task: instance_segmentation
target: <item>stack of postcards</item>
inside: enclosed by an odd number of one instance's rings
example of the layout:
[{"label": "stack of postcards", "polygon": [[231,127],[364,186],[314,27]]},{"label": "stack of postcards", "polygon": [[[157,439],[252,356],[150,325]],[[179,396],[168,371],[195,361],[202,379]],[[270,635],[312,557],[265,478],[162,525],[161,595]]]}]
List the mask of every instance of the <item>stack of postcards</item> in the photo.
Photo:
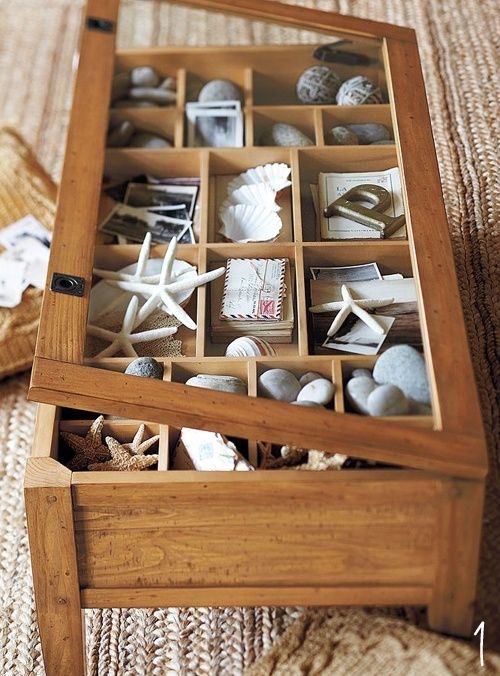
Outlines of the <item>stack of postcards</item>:
[{"label": "stack of postcards", "polygon": [[288,258],[267,258],[249,259],[228,259],[225,277],[211,284],[211,333],[212,341],[217,343],[230,341],[239,336],[250,335],[257,336],[276,343],[291,343],[294,321],[292,290],[292,275]]}]

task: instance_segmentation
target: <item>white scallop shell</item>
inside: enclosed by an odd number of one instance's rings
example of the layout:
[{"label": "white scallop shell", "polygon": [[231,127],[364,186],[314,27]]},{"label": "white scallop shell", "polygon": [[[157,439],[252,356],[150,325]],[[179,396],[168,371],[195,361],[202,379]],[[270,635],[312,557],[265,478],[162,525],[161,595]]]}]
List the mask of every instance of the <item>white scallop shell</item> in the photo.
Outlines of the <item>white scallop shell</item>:
[{"label": "white scallop shell", "polygon": [[276,356],[276,352],[272,346],[266,341],[253,336],[242,336],[234,340],[227,346],[225,354],[228,357],[248,357],[271,356]]},{"label": "white scallop shell", "polygon": [[282,223],[281,219],[276,212],[261,206],[254,206],[243,204],[238,204],[222,208],[219,215],[223,225],[218,232],[231,241],[240,243],[269,241],[277,237],[282,228]]},{"label": "white scallop shell", "polygon": [[279,211],[280,207],[275,202],[276,196],[276,192],[272,189],[268,183],[259,182],[261,183],[246,184],[241,186],[228,195],[230,204],[242,204],[264,206],[273,211]]},{"label": "white scallop shell", "polygon": [[228,194],[232,193],[243,185],[262,183],[269,185],[271,189],[277,192],[292,184],[289,178],[292,169],[285,163],[269,163],[249,169],[233,179],[227,186]]}]

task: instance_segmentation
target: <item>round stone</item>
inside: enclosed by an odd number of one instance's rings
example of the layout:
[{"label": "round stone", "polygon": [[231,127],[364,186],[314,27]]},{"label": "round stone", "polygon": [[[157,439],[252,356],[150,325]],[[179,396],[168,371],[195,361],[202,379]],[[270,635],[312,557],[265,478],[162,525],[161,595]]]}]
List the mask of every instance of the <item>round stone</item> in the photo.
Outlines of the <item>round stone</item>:
[{"label": "round stone", "polygon": [[322,405],[317,403],[318,402],[303,400],[297,400],[293,402],[290,403],[293,405],[309,407],[322,407]]},{"label": "round stone", "polygon": [[330,131],[328,135],[328,140],[334,145],[358,145],[359,141],[357,135],[345,126],[334,126]]},{"label": "round stone", "polygon": [[425,361],[422,355],[415,349],[408,345],[397,345],[388,349],[378,358],[373,371],[373,377],[378,384],[393,384],[400,388],[407,397],[424,404],[430,405],[430,394]]},{"label": "round stone", "polygon": [[164,89],[160,87],[156,88],[146,87],[132,87],[129,92],[129,98],[136,100],[148,101],[158,106],[166,106],[174,104],[176,101],[176,93],[170,90]]},{"label": "round stone", "polygon": [[150,101],[135,100],[129,99],[123,99],[117,101],[113,103],[113,107],[121,109],[122,108],[151,108],[156,107],[154,103]]},{"label": "round stone", "polygon": [[355,369],[352,371],[351,378],[365,377],[372,378],[372,373],[370,370],[361,368],[359,369]]},{"label": "round stone", "polygon": [[130,362],[125,371],[125,374],[162,380],[163,378],[163,364],[151,357],[140,357]]},{"label": "round stone", "polygon": [[116,148],[124,147],[128,145],[135,131],[135,126],[128,120],[123,120],[111,128],[108,134],[107,141],[107,147]]},{"label": "round stone", "polygon": [[301,388],[298,379],[290,372],[284,369],[277,368],[265,371],[259,378],[259,394],[266,397],[277,400],[287,402],[291,402],[295,401]]},{"label": "round stone", "polygon": [[274,124],[262,134],[260,141],[261,145],[268,146],[294,147],[298,146],[301,147],[314,145],[313,141],[297,128],[291,125],[283,123]]},{"label": "round stone", "polygon": [[354,124],[346,125],[346,128],[355,134],[358,138],[359,144],[364,145],[372,144],[383,141],[387,141],[392,138],[390,131],[386,125],[375,123],[366,123],[364,124]]},{"label": "round stone", "polygon": [[370,377],[363,376],[361,377],[351,378],[348,382],[345,389],[347,400],[352,407],[356,412],[368,415],[367,401],[370,394],[377,386],[374,380]]},{"label": "round stone", "polygon": [[314,380],[319,379],[324,377],[319,373],[310,371],[311,372],[307,372],[300,377],[299,382],[301,386],[302,387],[303,387]]},{"label": "round stone", "polygon": [[157,87],[160,83],[160,78],[156,70],[150,66],[141,66],[133,68],[130,72],[130,78],[131,82],[134,87]]},{"label": "round stone", "polygon": [[247,387],[244,381],[237,377],[222,375],[199,374],[190,378],[186,381],[186,385],[193,386],[206,389],[222,391],[239,394],[247,394]]},{"label": "round stone", "polygon": [[411,399],[408,399],[409,403],[409,412],[411,415],[428,416],[432,416],[432,410],[430,406],[422,403],[417,402]]},{"label": "round stone", "polygon": [[163,80],[159,86],[160,88],[170,90],[172,91],[176,91],[177,87],[177,83],[175,78],[169,76]]},{"label": "round stone", "polygon": [[127,72],[123,72],[115,75],[112,81],[111,100],[113,103],[118,100],[126,97],[131,86],[130,79],[130,74]]},{"label": "round stone", "polygon": [[404,415],[409,412],[409,405],[408,400],[402,391],[395,385],[387,384],[376,387],[369,395],[367,401],[367,409],[370,416],[395,416]]},{"label": "round stone", "polygon": [[315,402],[321,405],[327,405],[332,399],[335,391],[332,382],[324,378],[320,378],[312,381],[307,384],[302,388],[297,397],[297,401],[302,401],[302,400]]},{"label": "round stone", "polygon": [[328,66],[320,65],[316,65],[309,68],[302,73],[297,81],[296,90],[298,99],[305,104],[331,104],[335,103],[337,93],[341,84],[341,79],[335,71]]},{"label": "round stone", "polygon": [[383,98],[382,93],[378,86],[373,81],[366,77],[362,76],[355,76],[342,83],[336,96],[336,101],[338,105],[353,105],[374,104],[383,103]]},{"label": "round stone", "polygon": [[131,147],[139,148],[158,149],[172,147],[172,144],[166,139],[155,134],[147,132],[137,132],[132,137],[128,145]]},{"label": "round stone", "polygon": [[244,100],[243,93],[241,88],[230,80],[218,79],[207,82],[201,89],[198,96],[198,101],[204,103],[216,101],[239,100],[242,104]]}]

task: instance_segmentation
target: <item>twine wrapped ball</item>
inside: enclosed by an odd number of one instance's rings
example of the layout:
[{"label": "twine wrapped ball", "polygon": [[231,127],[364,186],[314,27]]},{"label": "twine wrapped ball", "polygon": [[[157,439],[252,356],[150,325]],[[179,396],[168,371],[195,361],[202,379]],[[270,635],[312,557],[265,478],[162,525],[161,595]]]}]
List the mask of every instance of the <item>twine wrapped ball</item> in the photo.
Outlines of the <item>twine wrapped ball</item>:
[{"label": "twine wrapped ball", "polygon": [[321,65],[317,65],[309,68],[302,73],[297,81],[296,90],[298,98],[303,104],[333,104],[341,83],[341,79],[334,70],[327,66]]},{"label": "twine wrapped ball", "polygon": [[381,91],[377,85],[368,78],[361,76],[355,76],[342,83],[336,96],[336,101],[338,105],[351,105],[378,104],[383,102],[383,96]]}]

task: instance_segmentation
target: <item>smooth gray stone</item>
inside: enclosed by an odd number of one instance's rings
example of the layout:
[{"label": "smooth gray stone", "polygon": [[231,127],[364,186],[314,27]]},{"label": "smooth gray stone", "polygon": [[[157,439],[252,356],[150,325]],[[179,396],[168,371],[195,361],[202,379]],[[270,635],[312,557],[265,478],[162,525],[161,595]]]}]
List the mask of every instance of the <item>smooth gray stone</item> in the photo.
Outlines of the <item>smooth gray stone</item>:
[{"label": "smooth gray stone", "polygon": [[150,87],[157,88],[160,82],[160,78],[156,70],[150,66],[141,66],[133,68],[130,72],[130,80],[133,87]]},{"label": "smooth gray stone", "polygon": [[302,400],[315,402],[321,405],[327,405],[333,398],[335,389],[331,381],[324,378],[316,379],[307,384],[302,388],[297,397],[297,401],[302,401]]},{"label": "smooth gray stone", "polygon": [[128,72],[123,72],[115,75],[112,80],[111,99],[112,103],[119,99],[123,99],[127,96],[129,89],[131,85],[130,80],[130,76]]},{"label": "smooth gray stone", "polygon": [[406,396],[418,402],[430,405],[430,394],[425,362],[423,356],[415,349],[408,345],[397,345],[390,348],[378,358],[373,371],[373,377],[378,384],[393,384],[400,388]]},{"label": "smooth gray stone", "polygon": [[297,82],[296,89],[297,96],[300,101],[305,104],[335,104],[336,96],[341,84],[341,79],[333,69],[324,65],[315,65],[305,70],[300,76]]},{"label": "smooth gray stone", "polygon": [[372,373],[370,370],[361,368],[359,369],[355,369],[352,371],[351,378],[361,377],[365,377],[372,378]]},{"label": "smooth gray stone", "polygon": [[345,127],[357,136],[360,145],[365,145],[381,141],[386,141],[391,139],[391,134],[389,129],[385,125],[377,123],[366,123],[362,124],[349,124]]},{"label": "smooth gray stone", "polygon": [[302,375],[299,380],[301,387],[303,387],[314,380],[324,377],[322,375],[316,372],[309,371]]},{"label": "smooth gray stone", "polygon": [[162,88],[134,87],[129,90],[129,99],[148,101],[153,103],[158,106],[166,106],[174,104],[176,101],[176,93]]},{"label": "smooth gray stone", "polygon": [[395,143],[394,139],[391,139],[387,140],[383,140],[374,142],[369,145],[394,145]]},{"label": "smooth gray stone", "polygon": [[158,149],[172,147],[172,144],[166,139],[157,135],[147,132],[137,132],[132,137],[128,145],[131,147],[139,148]]},{"label": "smooth gray stone", "polygon": [[163,365],[152,357],[140,357],[130,362],[125,371],[125,374],[162,380],[164,368]]},{"label": "smooth gray stone", "polygon": [[408,400],[402,391],[395,385],[387,384],[376,387],[369,395],[367,401],[367,409],[370,416],[395,416],[408,414],[409,410],[409,404]]},{"label": "smooth gray stone", "polygon": [[163,80],[159,86],[160,88],[168,90],[175,92],[177,88],[176,78],[169,76]]},{"label": "smooth gray stone", "polygon": [[242,89],[230,80],[219,79],[215,79],[206,83],[199,92],[198,99],[199,102],[206,103],[216,101],[238,100],[242,103],[244,99]]},{"label": "smooth gray stone", "polygon": [[113,103],[113,107],[118,109],[125,108],[149,108],[156,107],[155,104],[150,101],[135,100],[129,99],[122,99]]},{"label": "smooth gray stone", "polygon": [[204,374],[199,374],[190,378],[186,381],[186,385],[207,389],[227,392],[239,394],[247,394],[247,386],[240,378],[231,376]]},{"label": "smooth gray stone", "polygon": [[264,372],[259,378],[259,394],[266,397],[281,401],[290,402],[295,401],[301,388],[298,379],[290,372],[284,369],[276,368],[278,369],[270,369]]},{"label": "smooth gray stone", "polygon": [[320,407],[322,408],[323,406],[314,401],[301,400],[297,400],[290,403],[293,405],[309,407]]},{"label": "smooth gray stone", "polygon": [[260,141],[261,145],[269,146],[292,147],[302,147],[315,145],[313,141],[297,128],[291,125],[283,123],[274,124],[262,134]]},{"label": "smooth gray stone", "polygon": [[359,141],[357,135],[345,126],[335,126],[329,131],[328,138],[333,145],[358,145]]},{"label": "smooth gray stone", "polygon": [[377,386],[373,378],[363,377],[350,378],[347,384],[345,390],[347,400],[354,410],[365,415],[369,415],[367,405],[368,397]]},{"label": "smooth gray stone", "polygon": [[410,410],[409,411],[410,415],[431,416],[432,414],[432,408],[428,405],[414,401],[415,400],[408,398]]},{"label": "smooth gray stone", "polygon": [[112,148],[118,148],[127,146],[134,134],[135,130],[135,126],[128,120],[123,120],[113,127],[111,129],[107,137],[107,147]]}]

